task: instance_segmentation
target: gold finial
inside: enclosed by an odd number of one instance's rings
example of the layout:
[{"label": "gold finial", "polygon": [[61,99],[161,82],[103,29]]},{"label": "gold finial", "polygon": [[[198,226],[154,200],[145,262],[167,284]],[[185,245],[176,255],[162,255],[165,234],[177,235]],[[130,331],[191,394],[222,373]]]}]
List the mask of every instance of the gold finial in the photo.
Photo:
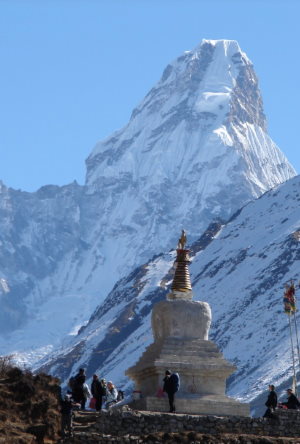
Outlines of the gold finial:
[{"label": "gold finial", "polygon": [[184,248],[186,244],[187,239],[185,230],[182,230],[182,232],[181,236],[178,241],[177,248],[178,249],[184,249]]},{"label": "gold finial", "polygon": [[185,247],[187,239],[185,230],[182,230],[181,237],[179,238],[177,248],[176,267],[172,285],[171,287],[172,291],[167,297],[170,299],[192,299],[192,289],[188,267],[190,263],[189,252]]}]

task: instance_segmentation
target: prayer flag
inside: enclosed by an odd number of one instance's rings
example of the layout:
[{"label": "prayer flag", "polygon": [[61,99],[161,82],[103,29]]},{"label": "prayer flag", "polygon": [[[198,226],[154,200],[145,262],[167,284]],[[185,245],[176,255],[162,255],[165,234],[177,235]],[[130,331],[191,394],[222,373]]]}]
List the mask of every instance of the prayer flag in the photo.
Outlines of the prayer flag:
[{"label": "prayer flag", "polygon": [[293,282],[292,281],[290,285],[286,285],[286,288],[284,294],[283,300],[284,306],[284,310],[286,314],[291,315],[291,314],[296,312],[296,305],[295,290],[295,286]]}]

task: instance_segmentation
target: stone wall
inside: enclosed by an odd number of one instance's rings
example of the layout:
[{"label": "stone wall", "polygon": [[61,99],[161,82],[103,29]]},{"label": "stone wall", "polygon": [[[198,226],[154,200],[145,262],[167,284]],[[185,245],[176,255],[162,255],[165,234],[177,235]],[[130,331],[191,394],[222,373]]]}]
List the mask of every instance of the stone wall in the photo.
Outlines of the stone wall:
[{"label": "stone wall", "polygon": [[135,435],[135,436],[160,432],[169,433],[188,431],[192,431],[200,433],[213,435],[220,434],[239,434],[276,437],[300,437],[300,411],[284,410],[277,410],[274,414],[273,418],[267,419],[261,418],[239,417],[235,416],[227,417],[205,416],[182,414],[172,414],[152,412],[144,412],[132,410],[125,406],[120,409],[113,409],[108,412],[102,412],[97,419],[95,423],[91,426],[90,431],[114,436]]}]

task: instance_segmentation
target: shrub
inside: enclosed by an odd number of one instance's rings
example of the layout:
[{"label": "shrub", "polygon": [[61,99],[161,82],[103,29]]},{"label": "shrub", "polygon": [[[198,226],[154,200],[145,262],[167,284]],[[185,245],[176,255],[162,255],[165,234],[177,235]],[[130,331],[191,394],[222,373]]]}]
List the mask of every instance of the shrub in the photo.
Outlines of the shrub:
[{"label": "shrub", "polygon": [[0,356],[0,377],[5,377],[10,370],[14,367],[13,364],[13,357],[12,355],[8,355],[6,356]]}]

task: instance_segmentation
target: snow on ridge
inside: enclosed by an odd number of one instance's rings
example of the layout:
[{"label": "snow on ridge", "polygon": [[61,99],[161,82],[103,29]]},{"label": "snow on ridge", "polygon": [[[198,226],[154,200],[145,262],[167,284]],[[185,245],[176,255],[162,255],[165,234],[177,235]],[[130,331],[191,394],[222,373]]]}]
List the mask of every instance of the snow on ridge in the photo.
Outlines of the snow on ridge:
[{"label": "snow on ridge", "polygon": [[211,39],[203,39],[198,47],[205,43],[208,43],[216,47],[218,47],[222,49],[227,56],[231,57],[235,54],[237,53],[241,53],[245,60],[251,64],[251,62],[247,55],[241,49],[238,42],[236,40],[224,39],[219,39],[215,40]]},{"label": "snow on ridge", "polygon": [[[203,112],[218,112],[220,115],[221,97],[214,101],[214,107],[211,102],[208,108],[203,107],[203,105],[207,99],[205,95],[211,94],[210,101],[214,98],[214,94],[224,94],[222,102],[228,106],[228,99],[227,95],[231,92],[235,85],[235,79],[238,74],[241,64],[248,60],[241,51],[237,42],[223,40],[215,41],[203,40],[200,45],[193,50],[185,53],[176,59],[167,66],[161,79],[153,89],[148,93],[143,101],[137,106],[136,110],[145,114],[145,109],[150,102],[149,95],[153,101],[156,97],[161,106],[157,110],[157,119],[154,113],[151,113],[151,119],[147,126],[158,127],[161,122],[161,117],[171,112],[173,107],[184,100],[188,100],[189,107],[193,108],[193,102],[196,102],[195,110]],[[140,131],[140,126],[135,119],[131,119],[128,125],[112,134],[111,139],[116,140],[125,132],[128,140]],[[91,158],[108,148],[107,144],[111,140],[108,137],[96,145],[94,149],[87,160],[88,165]],[[197,98],[191,100],[187,93],[189,84],[193,85],[193,94]],[[230,58],[240,53],[242,57],[233,63]],[[146,127],[143,132],[145,140],[145,132],[147,137],[149,134]],[[224,116],[226,112],[226,106],[222,114]],[[143,115],[143,118],[149,120],[149,117]],[[202,108],[198,103],[203,102]],[[191,80],[195,77],[195,83]],[[202,65],[207,68],[203,70]]]},{"label": "snow on ridge", "polygon": [[[300,212],[298,203],[300,199],[300,177],[298,176],[268,192],[259,199],[252,202],[244,207],[240,214],[222,228],[212,242],[204,251],[200,251],[193,260],[191,267],[194,298],[209,302],[212,308],[213,321],[211,336],[221,347],[226,357],[237,365],[237,376],[230,382],[229,394],[246,402],[252,401],[265,390],[270,382],[276,385],[285,384],[292,373],[286,316],[283,312],[282,299],[284,284],[292,278],[299,279],[299,259],[297,241],[293,236],[294,232],[300,229]],[[133,337],[127,339],[121,348],[123,357],[132,365],[135,359],[128,358],[128,350],[132,345]],[[122,379],[122,367],[114,360],[109,367],[103,366],[107,370],[114,368],[114,376]],[[150,320],[147,316],[144,323],[149,325]],[[145,347],[141,342],[140,349]]]},{"label": "snow on ridge", "polygon": [[[282,297],[285,283],[292,279],[299,280],[299,255],[297,241],[293,236],[294,232],[300,228],[299,192],[300,178],[298,176],[264,194],[261,198],[246,205],[238,216],[223,229],[217,240],[210,245],[203,254],[195,258],[191,267],[194,280],[194,291],[199,297],[212,305],[213,320],[212,331],[213,337],[221,346],[226,357],[235,362],[238,368],[237,374],[230,386],[230,394],[251,400],[264,390],[270,382],[279,385],[291,375],[291,363],[287,357],[285,344],[289,341],[286,325],[286,316],[283,312]],[[270,349],[269,360],[266,355]]]},{"label": "snow on ridge", "polygon": [[[248,204],[229,223],[220,225],[216,234],[210,233],[212,241],[194,257],[190,267],[195,300],[207,301],[211,306],[213,320],[210,337],[223,351],[225,358],[233,362],[237,367],[235,377],[230,379],[229,395],[247,402],[252,401],[266,389],[269,383],[277,385],[286,384],[292,373],[289,350],[286,316],[283,312],[282,299],[284,284],[292,278],[300,279],[298,241],[293,235],[300,229],[300,212],[299,208],[300,192],[300,177],[298,176],[266,193],[260,198]],[[170,283],[170,279],[165,277],[174,257],[174,252],[170,252],[149,261],[148,265],[143,267],[143,275],[132,274],[132,279],[124,278],[116,290],[118,295],[122,295],[122,288],[128,292],[131,287],[134,292],[131,299],[122,302],[122,307],[112,291],[112,305],[104,316],[95,317],[81,336],[87,338],[85,345],[87,350],[76,364],[89,367],[91,359],[95,363],[95,358],[90,358],[97,342],[93,332],[110,318],[116,318],[129,302],[138,301],[125,328],[131,323],[139,320],[132,332],[119,341],[106,360],[102,361],[98,368],[93,367],[93,371],[99,372],[125,388],[131,388],[131,382],[123,375],[126,368],[134,364],[145,348],[152,340],[149,311],[143,312],[143,307],[156,299],[162,281]],[[104,330],[98,338],[98,342],[104,338]],[[89,335],[94,338],[92,342],[88,339]],[[140,287],[140,282],[147,285]]]},{"label": "snow on ridge", "polygon": [[[195,151],[192,157],[206,151],[207,156],[206,140],[210,131],[216,134],[222,133],[222,143],[238,147],[232,137],[237,131],[239,142],[252,148],[252,144],[247,142],[247,134],[240,135],[242,126],[229,125],[228,118],[234,108],[239,107],[244,119],[249,119],[250,124],[259,118],[253,114],[259,113],[260,106],[256,103],[244,104],[244,100],[249,102],[248,91],[239,96],[236,90],[238,77],[242,66],[250,63],[242,53],[237,42],[221,40],[216,41],[204,40],[196,49],[176,59],[172,64],[168,65],[161,79],[134,111],[131,119],[125,127],[97,144],[87,160],[87,170],[86,183],[91,193],[99,186],[102,186],[101,181],[118,176],[127,179],[131,178],[135,182],[150,175],[158,183],[165,179],[173,180],[173,176],[177,175],[177,162],[183,157],[190,161],[185,152]],[[249,73],[243,74],[252,78],[251,86],[255,100],[259,100],[259,93],[251,65]],[[264,190],[263,184],[259,184],[260,189]],[[290,178],[288,173],[283,180]],[[224,145],[217,142],[216,147]],[[246,115],[252,112],[254,117]],[[237,106],[231,101],[236,100]],[[267,189],[271,186],[268,181]],[[218,147],[215,151],[217,156]]]}]

